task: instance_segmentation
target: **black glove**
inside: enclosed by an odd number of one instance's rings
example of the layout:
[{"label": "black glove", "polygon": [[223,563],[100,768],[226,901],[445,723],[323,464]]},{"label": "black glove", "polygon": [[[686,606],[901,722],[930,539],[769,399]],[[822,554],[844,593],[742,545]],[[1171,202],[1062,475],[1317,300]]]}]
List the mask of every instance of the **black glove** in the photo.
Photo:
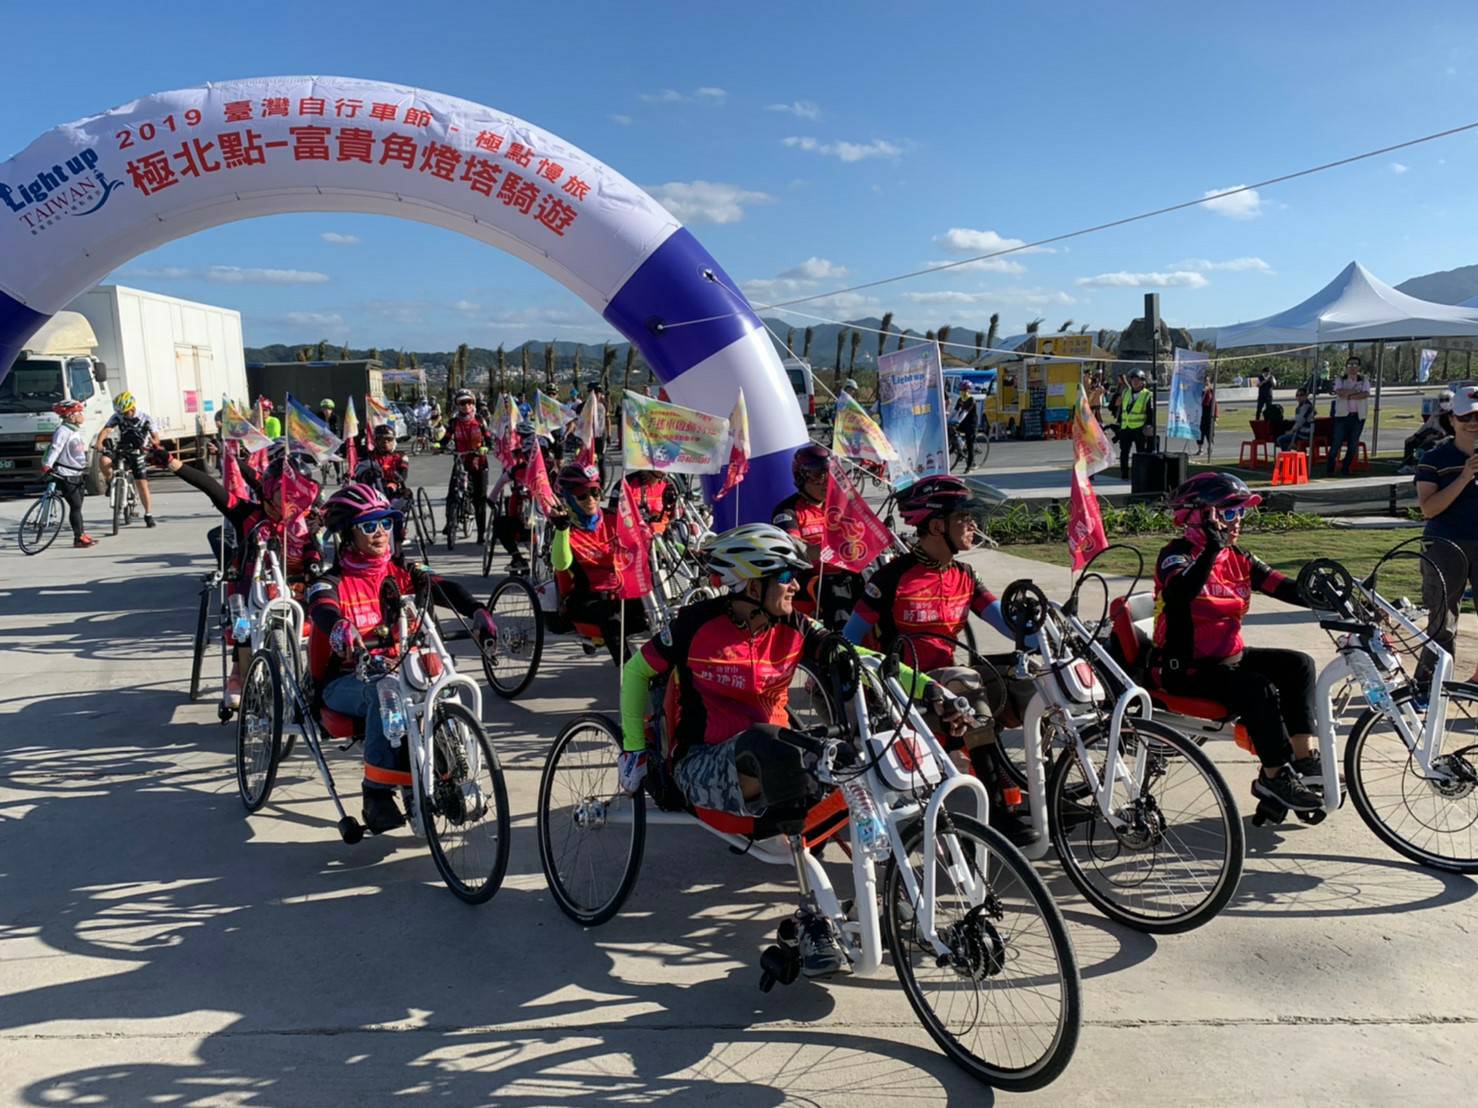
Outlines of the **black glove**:
[{"label": "black glove", "polygon": [[1206,536],[1206,544],[1208,549],[1219,551],[1225,548],[1227,544],[1227,536],[1220,526],[1220,521],[1209,516],[1204,518],[1203,525],[1203,530]]},{"label": "black glove", "polygon": [[550,520],[556,530],[564,531],[569,529],[571,525],[571,521],[568,512],[557,512],[550,515]]},{"label": "black glove", "polygon": [[149,464],[156,468],[167,468],[170,458],[169,452],[161,446],[155,446],[150,449],[147,456]]}]

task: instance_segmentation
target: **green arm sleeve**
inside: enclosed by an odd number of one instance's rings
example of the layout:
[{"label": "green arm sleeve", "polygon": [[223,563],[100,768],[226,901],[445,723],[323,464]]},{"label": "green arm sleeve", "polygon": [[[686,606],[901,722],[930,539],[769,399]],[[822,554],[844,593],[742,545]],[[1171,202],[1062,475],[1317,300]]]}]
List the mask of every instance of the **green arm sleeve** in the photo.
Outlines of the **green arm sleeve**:
[{"label": "green arm sleeve", "polygon": [[[902,687],[916,697],[923,697],[925,690],[934,681],[925,674],[914,670],[900,662],[898,667],[899,673],[899,682]],[[873,657],[881,657],[881,653],[859,646],[854,647],[859,655]]]},{"label": "green arm sleeve", "polygon": [[566,572],[570,570],[574,561],[570,538],[568,529],[555,528],[553,540],[551,546],[551,556],[552,566],[555,572]]},{"label": "green arm sleeve", "polygon": [[645,659],[642,652],[637,650],[624,665],[621,687],[621,713],[623,748],[627,751],[640,751],[645,749],[644,717],[651,683],[658,674]]}]

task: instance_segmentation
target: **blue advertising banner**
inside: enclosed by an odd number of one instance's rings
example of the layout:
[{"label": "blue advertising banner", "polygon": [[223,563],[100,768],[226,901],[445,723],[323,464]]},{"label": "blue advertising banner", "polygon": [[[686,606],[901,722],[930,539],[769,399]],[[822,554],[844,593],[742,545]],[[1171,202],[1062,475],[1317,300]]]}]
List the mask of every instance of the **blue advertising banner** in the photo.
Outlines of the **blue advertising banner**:
[{"label": "blue advertising banner", "polygon": [[1167,437],[1194,441],[1198,440],[1208,358],[1206,353],[1177,348],[1174,353],[1175,359],[1169,394],[1168,423]]},{"label": "blue advertising banner", "polygon": [[949,470],[948,442],[942,368],[938,343],[924,343],[881,356],[878,360],[880,422],[884,433],[899,455],[899,462],[888,467],[894,488],[903,488],[926,476],[947,474]]}]

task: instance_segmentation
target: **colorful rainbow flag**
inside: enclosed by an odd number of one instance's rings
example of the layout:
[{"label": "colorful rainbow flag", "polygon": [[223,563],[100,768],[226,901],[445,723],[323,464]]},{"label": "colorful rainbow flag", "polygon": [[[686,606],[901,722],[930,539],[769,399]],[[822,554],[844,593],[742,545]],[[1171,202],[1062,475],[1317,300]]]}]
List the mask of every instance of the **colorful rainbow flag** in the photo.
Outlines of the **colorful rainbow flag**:
[{"label": "colorful rainbow flag", "polygon": [[349,396],[343,422],[343,437],[346,444],[346,471],[352,477],[357,468],[357,440],[359,433],[359,423],[353,397]]},{"label": "colorful rainbow flag", "polygon": [[699,474],[716,474],[723,468],[728,458],[730,423],[728,419],[643,396],[627,389],[622,406],[624,464],[627,472],[638,470]]},{"label": "colorful rainbow flag", "polygon": [[838,398],[834,423],[832,450],[839,456],[882,464],[895,463],[900,460],[900,456],[877,423],[873,421],[859,403],[847,393],[842,393]]},{"label": "colorful rainbow flag", "polygon": [[301,444],[320,464],[334,455],[342,443],[341,439],[332,432],[325,423],[303,404],[288,393],[286,404],[285,434],[290,443]]},{"label": "colorful rainbow flag", "polygon": [[271,444],[271,439],[246,415],[231,401],[227,400],[223,406],[221,422],[224,436],[227,440],[242,443],[250,454],[268,448]]},{"label": "colorful rainbow flag", "polygon": [[383,425],[394,426],[394,413],[387,405],[370,395],[366,395],[366,418],[371,430]]}]

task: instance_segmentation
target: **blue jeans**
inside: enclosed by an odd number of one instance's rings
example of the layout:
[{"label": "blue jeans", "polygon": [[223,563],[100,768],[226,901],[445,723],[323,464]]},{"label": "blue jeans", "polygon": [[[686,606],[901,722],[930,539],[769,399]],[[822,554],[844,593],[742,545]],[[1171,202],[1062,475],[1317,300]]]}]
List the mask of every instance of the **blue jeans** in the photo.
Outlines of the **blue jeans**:
[{"label": "blue jeans", "polygon": [[404,739],[398,749],[392,748],[384,733],[379,714],[378,697],[375,682],[361,681],[354,673],[335,678],[322,689],[323,704],[335,712],[365,720],[364,757],[364,784],[366,788],[392,789],[397,786],[411,787],[412,780],[408,770],[408,750]]},{"label": "blue jeans", "polygon": [[1335,419],[1332,430],[1330,449],[1327,461],[1326,475],[1333,474],[1342,444],[1347,447],[1342,469],[1343,475],[1349,475],[1355,458],[1363,430],[1364,419],[1352,413]]}]

